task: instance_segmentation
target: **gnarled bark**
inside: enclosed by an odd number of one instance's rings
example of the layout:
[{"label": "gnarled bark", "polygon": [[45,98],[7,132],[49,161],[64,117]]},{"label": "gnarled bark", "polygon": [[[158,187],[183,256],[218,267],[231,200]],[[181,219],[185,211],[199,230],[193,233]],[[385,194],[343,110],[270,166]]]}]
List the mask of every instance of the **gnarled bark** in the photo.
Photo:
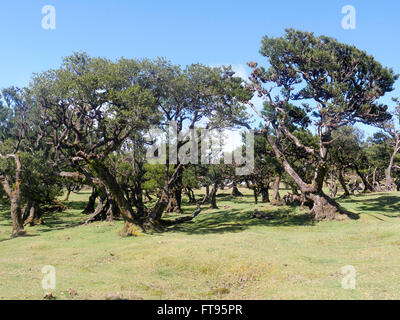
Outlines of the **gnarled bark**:
[{"label": "gnarled bark", "polygon": [[385,185],[386,191],[396,191],[397,189],[397,187],[392,178],[391,173],[392,170],[394,165],[394,159],[400,147],[400,140],[397,145],[396,143],[395,150],[391,156],[389,164],[385,171]]},{"label": "gnarled bark", "polygon": [[17,237],[21,235],[25,234],[22,217],[20,202],[21,199],[18,199],[18,197],[12,197],[11,200],[11,204],[10,208],[12,221],[12,237]]},{"label": "gnarled bark", "polygon": [[42,224],[43,222],[41,218],[41,211],[38,203],[34,201],[29,200],[23,211],[23,222],[25,226],[28,225],[32,226]]},{"label": "gnarled bark", "polygon": [[219,209],[218,208],[216,200],[216,196],[218,188],[218,184],[216,183],[214,183],[210,193],[210,200],[211,208],[215,209]]},{"label": "gnarled bark", "polygon": [[11,185],[10,178],[6,175],[0,175],[0,180],[3,186],[4,190],[8,196],[11,204],[10,209],[12,221],[12,237],[17,237],[21,235],[25,234],[21,206],[22,197],[21,186],[22,180],[21,182],[22,167],[20,159],[17,154],[12,154],[4,156],[0,155],[0,158],[5,159],[13,159],[15,163],[15,182]]},{"label": "gnarled bark", "polygon": [[338,178],[339,178],[340,185],[341,185],[344,192],[343,197],[347,197],[350,196],[350,193],[347,187],[347,185],[344,176],[344,169],[340,169],[339,172]]},{"label": "gnarled bark", "polygon": [[365,176],[359,169],[357,165],[354,167],[357,174],[361,179],[364,186],[364,188],[363,192],[370,192],[374,191],[374,189],[372,185],[370,184],[368,180]]},{"label": "gnarled bark", "polygon": [[96,200],[99,196],[99,192],[96,187],[93,187],[92,192],[90,196],[87,204],[85,208],[82,213],[83,214],[90,214],[94,212],[95,212],[95,204]]},{"label": "gnarled bark", "polygon": [[[323,219],[331,220],[339,217],[339,214],[345,214],[350,217],[356,218],[356,216],[345,210],[332,199],[323,193],[322,189],[324,180],[328,170],[326,163],[322,159],[315,169],[315,174],[312,185],[304,182],[290,164],[284,155],[279,149],[273,138],[267,133],[267,138],[277,158],[282,164],[285,170],[292,178],[298,186],[304,197],[304,203],[309,201],[310,208],[316,220],[325,220]],[[321,152],[322,158],[326,158],[327,148],[321,147]]]},{"label": "gnarled bark", "polygon": [[[400,134],[397,129],[393,126],[389,126],[385,127],[384,128],[385,131],[390,134],[393,139],[394,142],[393,147],[393,152],[392,152],[388,166],[385,171],[385,185],[386,191],[396,191],[397,187],[392,178],[391,173],[392,170],[394,165],[394,161],[397,154],[400,150]],[[399,109],[397,109],[397,116],[400,117]]]},{"label": "gnarled bark", "polygon": [[100,162],[94,162],[94,160],[91,164],[91,168],[95,171],[97,176],[102,182],[106,187],[115,203],[125,222],[124,227],[122,231],[122,235],[126,236],[133,235],[137,234],[138,230],[145,231],[143,226],[144,212],[135,212],[129,202],[125,197],[124,191],[106,166]]},{"label": "gnarled bark", "polygon": [[106,220],[107,213],[109,208],[109,204],[107,200],[107,196],[105,190],[103,190],[100,193],[98,204],[93,214],[87,219],[85,223],[86,225],[92,222],[102,220]]},{"label": "gnarled bark", "polygon": [[278,177],[277,175],[273,184],[273,200],[276,201],[280,201],[281,199],[281,197],[279,191],[281,177],[279,174]]}]

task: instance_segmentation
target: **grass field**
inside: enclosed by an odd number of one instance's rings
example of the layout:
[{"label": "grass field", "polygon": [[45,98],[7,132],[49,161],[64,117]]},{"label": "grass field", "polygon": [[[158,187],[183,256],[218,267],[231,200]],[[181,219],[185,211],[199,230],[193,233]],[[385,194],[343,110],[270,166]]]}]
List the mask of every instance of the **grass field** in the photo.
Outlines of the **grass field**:
[{"label": "grass field", "polygon": [[[10,240],[11,225],[7,208],[0,205],[0,299],[43,299],[44,291],[41,286],[43,265],[53,265],[56,269],[57,287],[52,293],[59,299],[105,299],[109,298],[138,299],[400,299],[400,193],[385,193],[355,196],[340,202],[344,207],[360,214],[360,219],[331,222],[313,223],[299,208],[281,207],[259,204],[258,211],[272,211],[275,218],[271,220],[262,220],[249,218],[255,207],[250,193],[241,198],[232,198],[226,190],[218,198],[219,210],[206,209],[193,221],[179,226],[173,227],[162,233],[149,233],[138,237],[121,238],[118,233],[122,228],[121,220],[111,223],[101,222],[86,226],[78,224],[86,218],[80,214],[89,193],[72,194],[68,211],[45,216],[45,225],[28,228],[28,236]],[[344,265],[353,265],[356,270],[356,290],[343,290],[341,283],[343,277],[341,270]],[[70,288],[78,293],[74,297],[68,293]],[[189,213],[192,207],[185,207]]]}]

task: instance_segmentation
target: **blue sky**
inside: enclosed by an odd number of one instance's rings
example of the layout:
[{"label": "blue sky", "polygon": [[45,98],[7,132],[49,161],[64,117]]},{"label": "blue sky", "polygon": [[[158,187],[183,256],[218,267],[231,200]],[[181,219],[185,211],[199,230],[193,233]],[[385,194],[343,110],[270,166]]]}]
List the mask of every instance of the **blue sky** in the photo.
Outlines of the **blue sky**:
[{"label": "blue sky", "polygon": [[[262,35],[279,36],[289,27],[331,36],[343,42],[355,45],[373,55],[378,61],[400,73],[400,62],[398,58],[400,50],[400,43],[398,35],[400,31],[400,2],[395,0],[377,1],[357,0],[340,1],[332,0],[281,1],[257,0],[240,1],[230,0],[174,1],[96,0],[15,0],[13,1],[2,1],[0,15],[0,87],[27,85],[33,72],[39,72],[59,66],[62,58],[76,51],[85,51],[94,56],[103,56],[114,59],[120,57],[134,58],[163,56],[175,63],[184,65],[196,62],[213,65],[231,64],[240,72],[246,72],[245,65],[247,61],[263,61],[258,52]],[[344,5],[353,5],[356,9],[356,30],[344,30],[341,25],[342,16],[341,10]],[[46,5],[53,5],[56,9],[56,30],[45,30],[41,27],[42,9]],[[400,80],[394,92],[382,101],[390,103],[390,96],[400,96]]]}]

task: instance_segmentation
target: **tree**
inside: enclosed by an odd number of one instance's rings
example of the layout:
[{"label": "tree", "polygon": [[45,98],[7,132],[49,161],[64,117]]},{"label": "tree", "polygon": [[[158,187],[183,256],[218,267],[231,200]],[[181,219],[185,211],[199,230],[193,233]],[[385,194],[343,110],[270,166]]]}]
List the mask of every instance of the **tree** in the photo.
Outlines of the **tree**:
[{"label": "tree", "polygon": [[[389,142],[392,149],[392,153],[391,153],[389,162],[385,171],[385,186],[387,191],[393,191],[398,189],[392,178],[392,170],[395,164],[395,159],[400,149],[400,133],[396,126],[395,121],[392,119],[387,121],[382,125],[382,129],[390,136]],[[396,119],[400,124],[400,105],[396,105],[394,113]],[[399,100],[393,99],[397,102]]]},{"label": "tree", "polygon": [[[239,126],[245,123],[248,119],[245,103],[251,98],[252,94],[243,85],[243,80],[235,75],[230,67],[211,67],[200,64],[193,64],[183,68],[172,64],[164,59],[159,59],[155,61],[144,61],[143,66],[144,70],[141,82],[144,87],[150,89],[155,99],[162,117],[159,127],[166,135],[167,141],[171,141],[168,129],[171,124],[175,123],[177,136],[185,136],[185,129],[193,129],[201,121],[204,128],[211,130],[217,128],[225,128]],[[181,212],[181,198],[183,187],[182,179],[185,164],[180,163],[179,159],[170,159],[168,152],[164,170],[164,184],[165,194],[168,198],[168,211],[174,211]],[[170,176],[170,167],[171,163],[177,171],[175,181],[171,189],[166,190]],[[178,154],[188,141],[184,139],[176,142],[176,151]]]},{"label": "tree", "polygon": [[[317,37],[310,33],[288,29],[284,37],[276,38],[264,37],[260,51],[263,56],[267,58],[270,66],[267,70],[252,61],[249,65],[253,69],[251,79],[251,89],[265,99],[269,113],[262,114],[252,105],[253,109],[266,121],[266,128],[273,129],[274,137],[265,129],[265,134],[275,153],[287,173],[296,183],[303,194],[312,204],[312,212],[317,220],[334,219],[338,212],[346,213],[341,207],[322,190],[325,177],[329,169],[327,159],[329,147],[332,142],[332,132],[342,126],[358,122],[373,124],[390,119],[386,106],[376,102],[380,97],[393,90],[393,85],[398,76],[390,69],[384,68],[371,56],[353,46],[340,43],[336,40],[325,36]],[[282,148],[282,138],[290,139],[297,147],[314,158],[314,176],[311,183],[306,183],[293,167]],[[292,132],[289,125],[307,118],[312,119],[318,139],[318,147],[314,148],[301,142]]]},{"label": "tree", "polygon": [[198,177],[197,165],[190,165],[186,167],[185,167],[183,172],[182,181],[182,185],[184,189],[184,191],[188,198],[188,202],[191,203],[196,203],[196,198],[194,193],[194,189],[200,189],[201,187],[201,183]]},{"label": "tree", "polygon": [[22,171],[23,169],[20,157],[19,152],[26,136],[28,127],[27,122],[30,106],[24,98],[25,92],[14,87],[2,90],[3,97],[6,103],[6,107],[0,102],[0,156],[0,180],[3,188],[10,201],[10,207],[12,222],[12,237],[16,237],[25,234],[23,223],[22,211],[21,207],[22,199]]},{"label": "tree", "polygon": [[42,119],[55,132],[48,136],[49,141],[71,166],[79,166],[100,180],[110,193],[125,221],[123,234],[131,234],[135,232],[136,226],[143,227],[143,219],[146,214],[139,208],[134,211],[116,177],[110,169],[110,155],[121,147],[124,142],[135,132],[142,132],[158,115],[154,99],[149,91],[138,84],[138,77],[140,70],[140,65],[138,61],[122,59],[116,62],[98,58],[91,58],[84,54],[75,54],[66,58],[61,68],[45,72],[35,76],[32,86],[32,90],[35,94],[35,101],[40,106]]},{"label": "tree", "polygon": [[38,116],[38,110],[33,102],[29,90],[10,87],[1,91],[5,104],[0,109],[0,142],[0,181],[3,189],[10,201],[10,208],[13,225],[12,237],[15,237],[25,233],[23,224],[33,224],[41,222],[41,205],[50,204],[60,194],[61,184],[55,175],[53,168],[47,164],[51,155],[48,146],[43,143],[40,131],[40,120]]},{"label": "tree", "polygon": [[224,164],[213,164],[211,165],[207,165],[207,172],[205,178],[206,182],[211,188],[209,193],[203,200],[203,202],[209,202],[212,209],[218,209],[216,196],[219,189],[224,187],[227,179],[229,176],[229,167]]},{"label": "tree", "polygon": [[382,191],[381,181],[385,180],[385,172],[391,156],[393,151],[390,144],[390,139],[388,135],[381,132],[377,132],[373,134],[373,136],[368,138],[363,147],[367,156],[369,169],[372,180],[371,182],[374,191],[378,192]]},{"label": "tree", "polygon": [[369,182],[364,173],[368,169],[369,169],[367,156],[362,144],[362,132],[354,126],[343,126],[333,132],[332,137],[331,151],[328,155],[328,161],[332,167],[337,169],[339,181],[344,191],[344,196],[346,197],[350,195],[350,194],[345,181],[345,175],[346,169],[353,169],[360,178],[364,186],[364,191],[374,191],[373,187]]},{"label": "tree", "polygon": [[270,184],[275,176],[279,176],[282,170],[280,165],[274,156],[272,148],[270,147],[266,138],[262,135],[256,135],[255,140],[255,144],[254,148],[255,158],[254,172],[248,176],[244,176],[246,183],[247,187],[253,190],[254,197],[256,205],[258,202],[258,195],[262,194],[261,195],[262,203],[270,202],[269,193]]},{"label": "tree", "polygon": [[[105,201],[107,193],[111,196],[104,203],[114,202],[125,222],[122,233],[127,235],[134,234],[139,227],[143,230],[163,224],[170,224],[174,221],[163,221],[162,215],[166,208],[172,190],[181,192],[184,163],[173,163],[168,157],[165,165],[162,189],[153,208],[147,208],[143,201],[143,183],[145,175],[146,134],[151,127],[165,128],[172,119],[177,125],[179,134],[183,129],[184,123],[188,122],[191,129],[198,120],[207,119],[220,126],[239,122],[245,114],[245,106],[243,102],[252,94],[243,87],[241,78],[234,77],[229,68],[212,68],[200,65],[192,65],[183,70],[164,61],[134,60],[121,59],[115,62],[100,58],[92,58],[83,53],[65,58],[61,68],[36,75],[31,88],[36,103],[40,106],[42,119],[50,133],[46,134],[47,142],[53,145],[58,158],[76,172],[60,172],[65,177],[78,177],[105,189],[100,194]],[[178,144],[181,148],[188,140],[179,140]],[[176,219],[177,224],[187,219]],[[175,168],[170,174],[170,164]]]}]

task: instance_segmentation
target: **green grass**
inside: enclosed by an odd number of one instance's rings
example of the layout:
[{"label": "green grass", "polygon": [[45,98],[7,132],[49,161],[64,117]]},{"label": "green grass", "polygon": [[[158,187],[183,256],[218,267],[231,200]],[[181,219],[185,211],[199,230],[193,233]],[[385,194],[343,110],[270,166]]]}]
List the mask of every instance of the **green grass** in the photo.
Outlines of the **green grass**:
[{"label": "green grass", "polygon": [[[257,205],[258,211],[273,211],[275,219],[269,220],[250,219],[250,215],[256,207],[250,194],[240,198],[232,198],[226,190],[218,199],[219,210],[204,209],[194,221],[171,228],[162,233],[149,233],[138,237],[121,238],[118,233],[122,228],[122,221],[94,223],[88,226],[79,225],[86,219],[80,213],[89,194],[84,192],[72,195],[68,211],[45,216],[45,225],[28,228],[28,236],[10,240],[11,225],[7,208],[0,206],[0,299],[42,299],[44,294],[41,284],[43,266],[50,265],[56,267],[57,287],[53,292],[58,299],[105,299],[109,297],[117,297],[129,299],[400,299],[400,193],[385,193],[353,196],[340,202],[344,207],[360,214],[360,219],[342,221],[315,223],[303,212],[297,208],[272,206],[264,204]],[[346,265],[353,265],[357,272],[356,290],[344,290],[341,286],[341,268]],[[69,287],[77,292],[77,296],[71,297],[68,292]],[[193,208],[185,205],[185,211],[190,212]]]}]

